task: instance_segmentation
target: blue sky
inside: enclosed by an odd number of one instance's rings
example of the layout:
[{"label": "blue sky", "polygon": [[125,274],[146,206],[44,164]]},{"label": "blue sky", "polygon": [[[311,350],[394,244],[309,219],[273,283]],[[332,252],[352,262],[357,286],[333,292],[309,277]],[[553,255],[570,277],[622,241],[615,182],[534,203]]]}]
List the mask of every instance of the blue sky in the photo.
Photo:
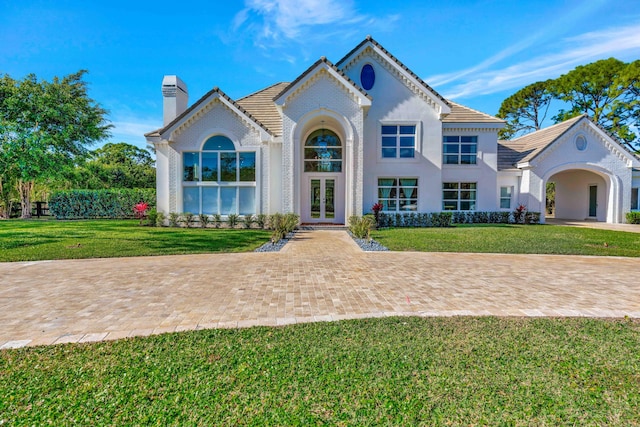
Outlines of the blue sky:
[{"label": "blue sky", "polygon": [[145,147],[144,133],[160,127],[162,123],[161,81],[164,74],[178,74],[188,85],[191,104],[216,85],[236,99],[281,81],[292,81],[323,55],[335,63],[369,34],[442,95],[457,102],[490,114],[497,113],[502,100],[527,84],[561,75],[579,65],[610,57],[628,62],[640,58],[640,5],[638,0],[425,1],[339,0],[221,0],[178,2],[136,0],[88,1],[0,0],[0,72],[19,79],[30,73],[47,80],[83,69],[89,70],[90,96],[110,111],[109,120],[115,125],[110,142],[122,141]]}]

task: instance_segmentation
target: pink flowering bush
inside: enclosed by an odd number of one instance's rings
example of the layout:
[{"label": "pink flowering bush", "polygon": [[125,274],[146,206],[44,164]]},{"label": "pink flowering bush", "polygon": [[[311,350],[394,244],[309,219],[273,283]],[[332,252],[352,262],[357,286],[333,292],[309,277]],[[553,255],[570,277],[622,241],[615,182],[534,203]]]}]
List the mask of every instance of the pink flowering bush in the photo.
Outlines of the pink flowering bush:
[{"label": "pink flowering bush", "polygon": [[146,202],[140,202],[135,205],[133,209],[135,217],[139,219],[140,221],[140,225],[142,225],[143,221],[147,216],[149,208],[149,204]]}]

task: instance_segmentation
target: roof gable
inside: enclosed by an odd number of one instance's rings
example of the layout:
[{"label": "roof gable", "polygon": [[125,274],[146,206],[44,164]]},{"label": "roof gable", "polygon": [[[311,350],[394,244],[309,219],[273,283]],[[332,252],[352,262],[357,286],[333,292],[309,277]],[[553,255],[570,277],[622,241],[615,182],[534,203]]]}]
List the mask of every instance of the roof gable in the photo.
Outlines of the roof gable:
[{"label": "roof gable", "polygon": [[328,73],[346,89],[362,107],[370,107],[371,103],[371,97],[358,85],[347,76],[325,57],[323,56],[304,72],[300,76],[281,91],[273,100],[277,106],[283,107],[293,96],[298,94],[301,90],[307,86],[314,77],[321,73]]},{"label": "roof gable", "polygon": [[335,65],[341,69],[348,70],[354,66],[361,57],[367,55],[371,55],[377,58],[380,63],[391,72],[400,78],[407,87],[426,101],[433,107],[437,109],[440,114],[445,115],[451,113],[451,106],[449,102],[414,73],[405,65],[370,36],[366,36],[368,37],[352,50]]},{"label": "roof gable", "polygon": [[614,152],[618,157],[626,159],[630,164],[639,165],[639,159],[620,144],[608,133],[592,121],[585,114],[528,134],[510,141],[498,141],[499,169],[519,168],[535,161],[540,160],[551,152],[554,145],[573,129],[585,124],[604,141],[604,144],[608,150]]},{"label": "roof gable", "polygon": [[247,126],[262,134],[262,140],[268,139],[272,133],[256,118],[217,87],[215,87],[190,107],[164,127],[155,132],[164,139],[171,139],[183,132],[187,128],[213,107],[215,104],[220,103],[237,115]]}]

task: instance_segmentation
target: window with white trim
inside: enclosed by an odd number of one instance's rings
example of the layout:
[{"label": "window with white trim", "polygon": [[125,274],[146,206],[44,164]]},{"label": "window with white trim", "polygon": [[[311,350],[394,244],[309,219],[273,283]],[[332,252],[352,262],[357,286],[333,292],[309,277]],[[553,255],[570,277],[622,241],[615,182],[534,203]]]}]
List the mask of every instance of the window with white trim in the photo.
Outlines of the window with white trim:
[{"label": "window with white trim", "polygon": [[453,182],[445,182],[443,185],[443,200],[442,209],[445,211],[471,211],[476,210],[477,190],[477,183]]},{"label": "window with white trim", "polygon": [[247,215],[256,213],[256,151],[236,151],[234,144],[228,137],[217,135],[208,139],[200,152],[183,152],[183,212],[190,212],[196,214],[218,214],[225,215],[234,214]]},{"label": "window with white trim", "polygon": [[634,187],[631,191],[631,210],[640,210],[639,189],[638,187]]},{"label": "window with white trim", "polygon": [[385,177],[383,178],[378,178],[378,201],[383,207],[383,211],[417,211],[418,183],[418,178],[394,177]]},{"label": "window with white trim", "polygon": [[500,187],[500,209],[511,209],[511,203],[512,197],[513,187],[509,186],[502,186],[504,187]]},{"label": "window with white trim", "polygon": [[443,164],[477,165],[477,136],[443,136]]},{"label": "window with white trim", "polygon": [[415,158],[416,136],[416,125],[382,125],[381,130],[381,154],[382,158]]}]

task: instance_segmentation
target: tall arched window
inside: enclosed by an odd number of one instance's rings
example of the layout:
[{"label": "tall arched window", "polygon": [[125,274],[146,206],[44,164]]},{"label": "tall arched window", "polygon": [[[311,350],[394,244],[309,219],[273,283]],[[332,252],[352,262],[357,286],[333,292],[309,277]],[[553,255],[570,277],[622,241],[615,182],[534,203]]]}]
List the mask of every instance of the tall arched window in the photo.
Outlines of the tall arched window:
[{"label": "tall arched window", "polygon": [[319,129],[310,134],[305,142],[304,151],[304,172],[342,172],[342,145],[338,136],[332,131],[325,129]]},{"label": "tall arched window", "polygon": [[235,145],[228,137],[221,135],[216,135],[207,139],[199,152],[183,152],[183,212],[226,215],[233,214],[247,215],[256,213],[256,151],[236,151]]}]

